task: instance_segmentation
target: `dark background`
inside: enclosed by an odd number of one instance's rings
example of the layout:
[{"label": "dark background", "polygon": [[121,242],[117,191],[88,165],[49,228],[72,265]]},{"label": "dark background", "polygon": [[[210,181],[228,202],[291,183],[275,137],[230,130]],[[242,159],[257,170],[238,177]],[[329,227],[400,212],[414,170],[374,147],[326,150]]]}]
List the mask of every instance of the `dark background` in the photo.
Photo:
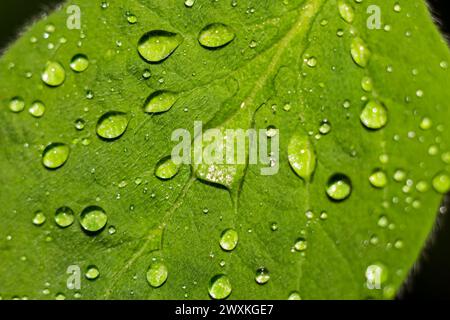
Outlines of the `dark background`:
[{"label": "dark background", "polygon": [[[450,203],[448,196],[445,205],[436,223],[435,230],[429,241],[427,248],[423,251],[422,256],[398,297],[400,299],[446,299],[450,300],[450,217],[446,213]],[[33,18],[39,17],[39,15],[48,11],[63,1],[59,0],[0,0],[0,49],[4,48],[16,38],[23,26]],[[450,39],[450,0],[429,0],[433,14],[437,23],[448,39]]]}]

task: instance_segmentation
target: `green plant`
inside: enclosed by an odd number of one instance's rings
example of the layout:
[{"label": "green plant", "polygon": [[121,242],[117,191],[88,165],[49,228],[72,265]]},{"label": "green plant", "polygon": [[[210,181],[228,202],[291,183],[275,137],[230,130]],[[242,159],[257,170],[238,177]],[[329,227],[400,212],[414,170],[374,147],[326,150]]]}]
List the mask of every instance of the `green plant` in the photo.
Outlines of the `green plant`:
[{"label": "green plant", "polygon": [[[432,22],[423,0],[384,1],[314,0],[264,1],[122,0],[97,1],[83,0],[71,2],[31,27],[0,59],[1,184],[0,293],[1,298],[54,298],[221,299],[267,299],[392,298],[405,279],[431,230],[442,195],[450,190],[448,109],[449,91],[442,86],[450,81],[448,48]],[[174,143],[170,134],[180,127],[193,131],[194,121],[202,121],[206,129],[265,129],[280,140],[279,173],[261,176],[262,164],[215,165],[178,165],[169,160]],[[78,265],[83,273],[80,289],[74,291],[67,281]],[[81,30],[76,29],[76,6],[81,10]],[[379,8],[381,26],[376,25]]]}]

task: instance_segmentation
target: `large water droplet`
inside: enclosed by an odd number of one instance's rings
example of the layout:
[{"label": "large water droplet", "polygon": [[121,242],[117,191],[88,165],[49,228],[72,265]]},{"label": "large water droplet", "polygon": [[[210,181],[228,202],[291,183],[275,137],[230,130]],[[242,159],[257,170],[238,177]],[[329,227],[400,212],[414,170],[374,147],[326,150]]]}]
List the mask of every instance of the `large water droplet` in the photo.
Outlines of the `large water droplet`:
[{"label": "large water droplet", "polygon": [[57,225],[62,228],[65,228],[73,224],[74,220],[74,213],[72,209],[68,207],[62,207],[58,209],[57,210],[54,218]]},{"label": "large water droplet", "polygon": [[54,87],[60,86],[65,80],[65,70],[62,65],[57,62],[53,62],[49,61],[50,62],[47,62],[46,66],[41,76],[42,81],[45,83],[49,86]]},{"label": "large water droplet", "polygon": [[351,47],[351,55],[355,63],[362,67],[366,67],[370,59],[371,54],[370,51],[365,43],[361,38],[357,37],[352,40]]},{"label": "large water droplet", "polygon": [[338,7],[341,18],[348,23],[352,23],[354,19],[354,11],[351,5],[349,4],[344,0],[339,0],[338,3]]},{"label": "large water droplet", "polygon": [[157,177],[163,180],[167,180],[172,178],[177,174],[179,170],[179,166],[174,163],[170,158],[166,158],[159,163],[156,169],[155,174]]},{"label": "large water droplet", "polygon": [[232,290],[231,282],[227,276],[222,274],[223,275],[217,275],[212,278],[209,283],[208,291],[211,298],[218,300],[222,300],[225,299],[231,294]]},{"label": "large water droplet", "polygon": [[56,169],[64,165],[67,160],[69,156],[70,150],[68,146],[62,143],[53,143],[46,147],[42,155],[42,162],[45,167],[49,169]]},{"label": "large water droplet", "polygon": [[153,63],[162,61],[169,57],[177,48],[181,44],[182,40],[178,34],[160,30],[155,30],[147,33],[140,38],[138,45],[138,51],[142,58],[149,62],[153,62]]},{"label": "large water droplet", "polygon": [[433,186],[436,191],[442,194],[448,193],[450,190],[450,176],[445,172],[440,172],[433,178],[432,183]]},{"label": "large water droplet", "polygon": [[267,283],[270,279],[270,274],[268,270],[266,268],[262,267],[256,271],[255,277],[255,281],[259,284],[262,285]]},{"label": "large water droplet", "polygon": [[326,191],[328,196],[332,199],[337,201],[341,201],[349,197],[351,193],[352,189],[351,182],[349,178],[345,175],[341,174],[336,174],[331,177],[328,182]]},{"label": "large water droplet", "polygon": [[25,104],[24,100],[20,97],[15,97],[11,99],[9,103],[9,107],[10,111],[17,113],[23,111],[25,107]]},{"label": "large water droplet", "polygon": [[127,128],[128,124],[128,118],[125,113],[112,111],[105,114],[100,118],[97,124],[96,131],[98,135],[102,138],[109,140],[116,139],[123,135]]},{"label": "large water droplet", "polygon": [[288,156],[289,162],[292,168],[296,173],[300,177],[306,181],[310,180],[315,170],[316,166],[316,156],[315,151],[312,144],[307,136],[298,134],[295,134],[291,139],[289,143],[288,150]]},{"label": "large water droplet", "polygon": [[157,288],[162,286],[166,281],[168,277],[168,269],[165,264],[164,264],[160,262],[156,262],[152,264],[151,265],[148,270],[146,276],[148,282],[152,287]]},{"label": "large water droplet", "polygon": [[177,94],[173,92],[169,91],[158,91],[151,94],[147,99],[144,106],[144,111],[148,113],[161,113],[170,110],[177,100]]},{"label": "large water droplet", "polygon": [[383,128],[387,123],[388,119],[388,115],[387,110],[383,105],[375,101],[371,100],[366,105],[362,111],[360,115],[360,119],[363,125],[368,128],[375,130]]},{"label": "large water droplet", "polygon": [[92,206],[85,208],[82,212],[80,216],[80,223],[83,229],[88,232],[97,232],[103,229],[107,222],[108,218],[104,210],[97,206]]},{"label": "large water droplet", "polygon": [[70,66],[72,70],[79,73],[84,71],[88,68],[89,64],[89,60],[87,56],[83,54],[77,54],[71,59]]},{"label": "large water droplet", "polygon": [[229,26],[219,23],[215,23],[209,25],[202,29],[199,35],[198,39],[201,45],[208,48],[217,48],[222,47],[230,43],[235,38],[235,34]]},{"label": "large water droplet", "polygon": [[233,229],[227,229],[221,234],[220,243],[221,248],[226,251],[231,251],[235,249],[238,243],[238,233]]}]

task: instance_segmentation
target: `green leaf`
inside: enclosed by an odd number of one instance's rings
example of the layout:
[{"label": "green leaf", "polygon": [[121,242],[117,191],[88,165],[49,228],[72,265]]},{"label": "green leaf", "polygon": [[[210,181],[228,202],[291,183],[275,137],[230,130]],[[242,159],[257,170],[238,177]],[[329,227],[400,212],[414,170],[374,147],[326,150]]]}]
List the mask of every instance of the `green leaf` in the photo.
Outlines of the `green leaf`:
[{"label": "green leaf", "polygon": [[[0,61],[0,161],[1,175],[0,198],[0,298],[170,299],[267,299],[392,298],[404,281],[430,233],[442,195],[449,191],[449,92],[442,85],[450,82],[448,47],[436,29],[423,0],[370,1],[331,0],[249,1],[196,1],[186,6],[183,0],[80,0],[69,3],[34,25],[6,51]],[[194,133],[195,121],[202,121],[203,130],[216,129],[216,136],[226,136],[227,129],[267,130],[270,148],[279,140],[279,158],[253,164],[248,157],[242,162],[179,164],[169,159],[177,142],[170,140],[175,129],[186,129],[195,143],[203,136]],[[68,29],[77,9],[69,5],[79,5],[82,30]],[[214,139],[202,141],[201,146],[213,149]],[[381,29],[368,28],[376,25],[379,8]],[[81,271],[80,288],[76,289],[77,270]]]}]

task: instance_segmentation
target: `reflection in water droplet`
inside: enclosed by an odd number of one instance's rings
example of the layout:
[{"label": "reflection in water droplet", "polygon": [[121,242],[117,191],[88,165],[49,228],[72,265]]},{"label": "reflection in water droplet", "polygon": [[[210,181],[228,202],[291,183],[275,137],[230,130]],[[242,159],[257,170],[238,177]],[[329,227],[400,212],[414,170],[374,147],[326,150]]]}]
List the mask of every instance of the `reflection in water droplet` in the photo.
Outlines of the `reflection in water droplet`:
[{"label": "reflection in water droplet", "polygon": [[20,97],[15,97],[11,99],[9,103],[9,107],[10,111],[17,113],[23,111],[25,107],[25,104],[24,100]]},{"label": "reflection in water droplet", "polygon": [[80,216],[80,223],[83,229],[88,232],[97,232],[103,229],[107,222],[108,218],[105,212],[102,208],[95,206],[86,207],[82,212]]},{"label": "reflection in water droplet", "polygon": [[388,180],[385,172],[380,169],[377,169],[370,175],[369,180],[372,186],[376,187],[377,188],[384,188],[387,184]]},{"label": "reflection in water droplet", "polygon": [[230,43],[235,38],[235,34],[229,26],[219,23],[215,23],[209,25],[202,29],[199,35],[198,39],[201,45],[208,48],[217,48],[222,47]]},{"label": "reflection in water droplet", "polygon": [[291,139],[289,143],[288,150],[288,156],[289,162],[292,168],[296,173],[300,177],[306,181],[310,181],[316,167],[316,156],[315,151],[308,137],[304,135],[296,134]]},{"label": "reflection in water droplet", "polygon": [[231,283],[229,279],[226,275],[220,274],[222,275],[217,275],[212,278],[209,283],[208,290],[209,294],[212,299],[221,300],[225,299],[231,294],[232,290],[232,288]]},{"label": "reflection in water droplet", "polygon": [[365,43],[362,39],[357,37],[352,40],[351,47],[351,55],[355,63],[361,67],[366,67],[370,59],[371,54],[370,51]]},{"label": "reflection in water droplet", "polygon": [[442,194],[448,193],[450,190],[450,176],[445,172],[440,172],[433,178],[432,183],[434,189],[438,192]]},{"label": "reflection in water droplet", "polygon": [[98,278],[100,274],[99,270],[98,269],[95,265],[89,265],[85,274],[85,277],[89,280],[94,280]]},{"label": "reflection in water droplet", "polygon": [[70,66],[72,70],[79,73],[84,71],[88,68],[89,64],[89,61],[87,56],[83,54],[77,54],[71,59]]},{"label": "reflection in water droplet", "polygon": [[159,30],[154,30],[156,31],[151,31],[142,36],[138,44],[138,51],[142,58],[149,62],[160,62],[164,60],[170,56],[177,48],[181,44],[182,40],[180,36],[175,33]]},{"label": "reflection in water droplet", "polygon": [[147,272],[146,277],[147,280],[150,285],[155,288],[161,287],[166,281],[168,277],[168,270],[165,264],[164,264],[160,262],[159,262],[152,263]]},{"label": "reflection in water droplet", "polygon": [[341,201],[349,197],[352,191],[352,188],[350,179],[346,176],[342,174],[336,174],[331,177],[328,182],[326,191],[328,196],[332,199],[337,201]]},{"label": "reflection in water droplet", "polygon": [[57,225],[62,228],[65,228],[73,224],[74,220],[74,213],[72,209],[68,207],[62,207],[58,209],[57,210],[54,218]]},{"label": "reflection in water droplet", "polygon": [[46,110],[44,103],[40,101],[36,101],[34,102],[33,102],[28,111],[34,117],[39,118],[43,116],[45,112],[45,108]]},{"label": "reflection in water droplet", "polygon": [[221,234],[220,243],[221,248],[226,251],[231,251],[235,249],[238,243],[238,233],[233,229],[227,229]]},{"label": "reflection in water droplet", "polygon": [[57,62],[47,62],[46,66],[41,76],[42,81],[48,85],[48,86],[55,87],[60,86],[65,80],[65,71],[61,64]]},{"label": "reflection in water droplet", "polygon": [[36,212],[32,221],[34,225],[39,226],[43,225],[45,223],[46,219],[46,218],[43,212],[41,211],[37,211],[39,212]]},{"label": "reflection in water droplet", "polygon": [[105,114],[100,118],[97,124],[96,131],[98,135],[102,138],[109,140],[116,139],[123,135],[127,128],[128,124],[128,118],[125,113],[112,111]]},{"label": "reflection in water droplet", "polygon": [[170,158],[165,158],[167,159],[162,160],[157,166],[155,173],[156,177],[163,180],[168,180],[172,178],[177,174],[179,170],[179,166],[174,163]]},{"label": "reflection in water droplet", "polygon": [[161,113],[170,110],[177,100],[177,94],[169,91],[158,91],[151,94],[147,99],[144,106],[144,111],[148,113]]},{"label": "reflection in water droplet", "polygon": [[360,117],[362,124],[366,127],[373,130],[380,129],[387,124],[388,118],[387,109],[381,104],[372,100],[366,104],[366,105],[362,111]]},{"label": "reflection in water droplet", "polygon": [[262,285],[267,283],[270,279],[270,274],[268,270],[266,268],[262,267],[263,268],[260,268],[256,271],[255,280],[258,284]]},{"label": "reflection in water droplet", "polygon": [[62,143],[53,143],[46,147],[42,155],[42,162],[45,167],[49,169],[55,169],[59,168],[64,165],[67,160],[69,156],[70,150],[68,146]]}]

